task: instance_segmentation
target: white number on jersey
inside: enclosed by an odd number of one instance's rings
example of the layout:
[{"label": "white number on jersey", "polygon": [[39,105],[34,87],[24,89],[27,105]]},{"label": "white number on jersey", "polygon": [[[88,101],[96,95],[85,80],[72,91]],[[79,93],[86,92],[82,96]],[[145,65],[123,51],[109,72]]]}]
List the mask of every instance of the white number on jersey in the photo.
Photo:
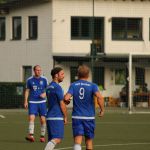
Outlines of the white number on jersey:
[{"label": "white number on jersey", "polygon": [[84,99],[85,89],[84,88],[80,88],[79,93],[79,97],[80,99]]}]

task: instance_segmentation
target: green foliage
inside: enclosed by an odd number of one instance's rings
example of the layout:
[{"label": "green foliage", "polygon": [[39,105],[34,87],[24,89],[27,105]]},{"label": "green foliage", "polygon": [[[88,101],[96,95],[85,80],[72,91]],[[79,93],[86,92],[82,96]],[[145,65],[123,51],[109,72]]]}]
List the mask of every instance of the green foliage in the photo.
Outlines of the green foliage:
[{"label": "green foliage", "polygon": [[100,91],[103,91],[104,90],[102,85],[100,85],[98,86]]},{"label": "green foliage", "polygon": [[6,0],[0,0],[0,4],[6,3],[8,1]]}]

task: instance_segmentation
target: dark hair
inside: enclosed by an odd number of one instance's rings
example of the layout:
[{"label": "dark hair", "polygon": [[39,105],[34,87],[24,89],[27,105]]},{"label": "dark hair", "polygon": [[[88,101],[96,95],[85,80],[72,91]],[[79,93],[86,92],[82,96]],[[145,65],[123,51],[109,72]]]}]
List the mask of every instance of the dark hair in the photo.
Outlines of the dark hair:
[{"label": "dark hair", "polygon": [[58,74],[61,70],[64,70],[60,67],[56,67],[51,70],[51,75],[53,79],[57,73]]},{"label": "dark hair", "polygon": [[89,67],[85,65],[82,65],[78,67],[78,72],[77,75],[78,73],[78,78],[87,78],[89,75]]},{"label": "dark hair", "polygon": [[40,65],[35,65],[33,68],[34,72],[36,69],[36,67],[40,67]]}]

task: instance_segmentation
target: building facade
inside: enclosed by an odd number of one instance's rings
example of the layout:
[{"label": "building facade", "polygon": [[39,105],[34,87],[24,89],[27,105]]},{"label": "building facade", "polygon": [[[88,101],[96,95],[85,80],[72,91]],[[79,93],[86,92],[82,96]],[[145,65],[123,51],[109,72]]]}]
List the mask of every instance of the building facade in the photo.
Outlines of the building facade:
[{"label": "building facade", "polygon": [[[35,64],[39,64],[42,66],[44,75],[50,78],[49,71],[52,67],[58,65],[63,67],[66,75],[63,85],[65,92],[70,83],[76,80],[76,72],[78,65],[83,63],[89,65],[91,69],[90,79],[97,83],[103,90],[103,95],[106,96],[118,97],[121,90],[128,82],[129,70],[129,53],[135,53],[140,54],[145,53],[149,54],[150,52],[149,30],[150,8],[150,1],[146,0],[99,0],[38,0],[38,4],[30,1],[25,5],[21,5],[21,7],[16,6],[15,8],[9,6],[9,14],[0,14],[0,23],[5,22],[5,38],[0,41],[0,70],[1,68],[0,77],[0,81],[9,81],[7,82],[16,81],[23,81],[26,73],[28,76],[28,69],[30,70]],[[137,60],[135,57],[133,68],[133,90],[135,90],[137,85],[148,83],[148,88],[150,88],[150,73],[149,58],[142,58]],[[15,36],[19,36],[20,39],[14,39],[15,30],[15,26],[20,26],[17,24],[22,24],[20,30],[19,28]],[[22,22],[18,23],[17,19]],[[22,35],[17,35],[18,32]],[[5,8],[2,6],[1,10]]]}]

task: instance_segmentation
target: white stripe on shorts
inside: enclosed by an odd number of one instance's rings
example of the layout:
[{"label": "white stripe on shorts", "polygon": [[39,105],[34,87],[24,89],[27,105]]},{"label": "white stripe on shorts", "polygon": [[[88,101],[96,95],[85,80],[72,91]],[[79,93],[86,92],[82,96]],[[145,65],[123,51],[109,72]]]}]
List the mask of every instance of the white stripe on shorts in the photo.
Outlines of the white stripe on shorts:
[{"label": "white stripe on shorts", "polygon": [[95,117],[91,117],[79,116],[72,116],[73,119],[95,119]]},{"label": "white stripe on shorts", "polygon": [[47,101],[45,100],[41,100],[43,101],[29,101],[29,103],[43,103]]},{"label": "white stripe on shorts", "polygon": [[63,118],[59,117],[55,118],[57,117],[50,117],[45,120],[65,120]]}]

